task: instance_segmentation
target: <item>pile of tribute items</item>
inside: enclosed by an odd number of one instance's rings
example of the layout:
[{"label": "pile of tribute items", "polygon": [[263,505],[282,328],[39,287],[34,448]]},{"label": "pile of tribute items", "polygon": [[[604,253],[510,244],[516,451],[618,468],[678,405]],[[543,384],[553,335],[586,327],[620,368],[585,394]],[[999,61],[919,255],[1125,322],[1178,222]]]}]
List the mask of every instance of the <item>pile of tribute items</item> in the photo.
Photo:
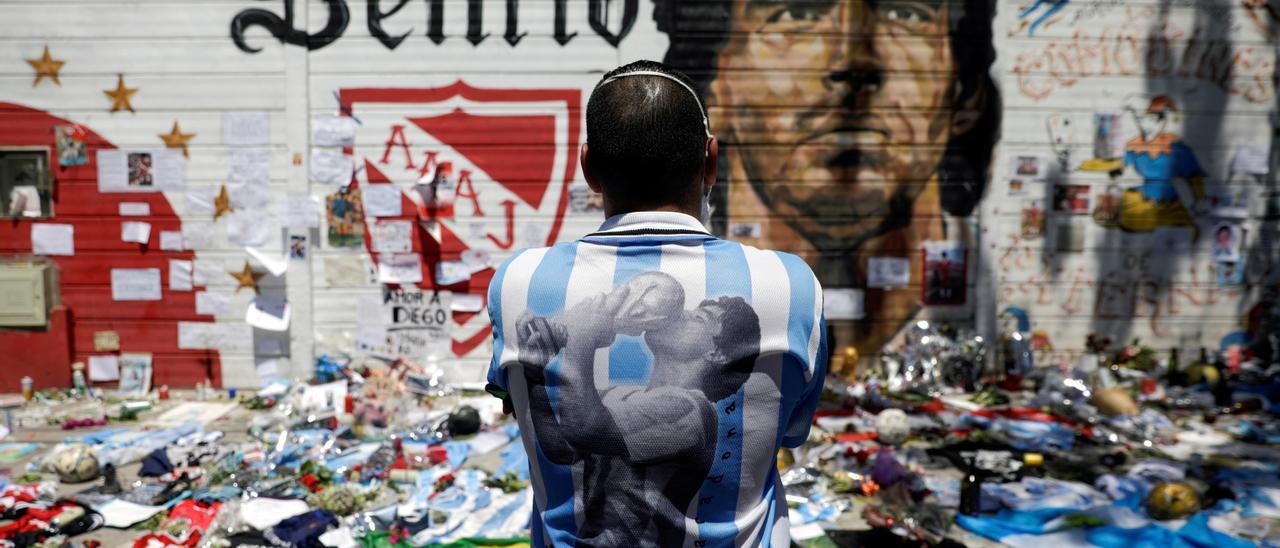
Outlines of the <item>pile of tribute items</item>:
[{"label": "pile of tribute items", "polygon": [[[900,343],[877,356],[876,367],[831,378],[806,445],[779,454],[779,474],[786,487],[793,538],[803,546],[963,544],[973,546],[1280,546],[1280,402],[1280,364],[1246,351],[1202,352],[1194,361],[1134,344],[1118,347],[1091,336],[1088,354],[1072,363],[1046,367],[1035,364],[1035,335],[1014,329],[992,341],[943,325],[921,322],[910,327]],[[117,397],[90,389],[38,392],[5,406],[8,433],[0,442],[0,546],[328,546],[332,547],[507,546],[528,543],[532,501],[528,457],[500,401],[483,393],[443,385],[438,371],[403,360],[360,365],[322,355],[311,381],[275,382],[249,395],[203,389],[194,393],[162,390],[144,398]],[[835,361],[857,362],[852,352]]]}]

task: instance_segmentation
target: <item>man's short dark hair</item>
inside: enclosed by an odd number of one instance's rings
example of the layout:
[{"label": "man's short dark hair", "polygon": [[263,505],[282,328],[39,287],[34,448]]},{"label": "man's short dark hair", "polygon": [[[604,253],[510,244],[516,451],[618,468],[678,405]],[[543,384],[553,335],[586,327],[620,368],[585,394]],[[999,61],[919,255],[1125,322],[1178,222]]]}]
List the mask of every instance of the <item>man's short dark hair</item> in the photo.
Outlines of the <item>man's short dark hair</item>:
[{"label": "man's short dark hair", "polygon": [[695,90],[695,83],[682,73],[655,61],[641,60],[622,66],[606,74],[590,96],[586,113],[588,156],[584,170],[602,184],[604,194],[620,209],[636,209],[689,202],[698,197],[701,187],[697,182],[704,165],[707,132],[703,116],[702,98],[690,93],[677,83],[659,76],[645,75],[620,78],[606,84],[612,77],[636,71],[658,72],[676,78]]},{"label": "man's short dark hair", "polygon": [[[995,13],[994,0],[950,0],[961,7],[958,17],[952,17],[949,30],[959,94],[954,104],[961,105],[979,93],[984,94],[980,119],[970,131],[951,137],[938,167],[941,204],[946,213],[960,217],[968,216],[981,199],[987,182],[992,154],[999,132],[1002,106],[998,89],[989,72],[995,58],[992,27]],[[747,0],[655,0],[654,17],[658,30],[669,35],[670,45],[663,61],[672,67],[687,72],[697,83],[696,89],[703,95],[715,77],[719,53],[728,40],[731,31],[734,2]],[[722,166],[719,172],[722,180],[729,172]],[[722,194],[727,185],[715,185]]]}]

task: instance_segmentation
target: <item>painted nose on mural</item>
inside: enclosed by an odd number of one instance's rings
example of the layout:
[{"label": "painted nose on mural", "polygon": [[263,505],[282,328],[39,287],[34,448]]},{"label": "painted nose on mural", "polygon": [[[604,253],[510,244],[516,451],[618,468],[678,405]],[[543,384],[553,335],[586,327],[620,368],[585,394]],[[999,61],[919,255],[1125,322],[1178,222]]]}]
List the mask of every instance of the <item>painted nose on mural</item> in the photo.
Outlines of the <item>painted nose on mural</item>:
[{"label": "painted nose on mural", "polygon": [[884,66],[876,50],[876,34],[875,11],[866,2],[859,1],[840,4],[841,35],[837,45],[831,53],[827,78],[829,86],[845,94],[842,107],[857,108],[865,105],[859,100],[880,89],[884,85],[885,73]]}]

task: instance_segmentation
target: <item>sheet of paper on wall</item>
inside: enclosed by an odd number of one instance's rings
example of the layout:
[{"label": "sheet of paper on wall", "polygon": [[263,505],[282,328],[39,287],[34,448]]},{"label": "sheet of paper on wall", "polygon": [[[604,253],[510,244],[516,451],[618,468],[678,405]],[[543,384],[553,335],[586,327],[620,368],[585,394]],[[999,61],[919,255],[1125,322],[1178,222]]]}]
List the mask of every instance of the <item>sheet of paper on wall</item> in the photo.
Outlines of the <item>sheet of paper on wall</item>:
[{"label": "sheet of paper on wall", "polygon": [[1250,186],[1240,185],[1225,186],[1221,185],[1214,185],[1208,188],[1206,199],[1208,203],[1210,215],[1221,218],[1243,219],[1249,217],[1249,210],[1251,190]]},{"label": "sheet of paper on wall", "polygon": [[240,246],[260,246],[267,242],[273,229],[272,223],[264,221],[263,216],[259,213],[247,211],[236,211],[223,217],[227,219],[226,232],[228,241]]},{"label": "sheet of paper on wall", "polygon": [[142,269],[111,269],[112,299],[118,301],[148,301],[161,299],[161,274],[159,268],[146,268]]},{"label": "sheet of paper on wall", "polygon": [[371,226],[371,236],[373,251],[380,253],[406,253],[412,251],[412,240],[413,222],[406,220],[385,221],[381,220]]},{"label": "sheet of paper on wall", "polygon": [[315,146],[353,147],[357,125],[353,118],[345,116],[317,116],[312,119],[313,137],[312,141]]},{"label": "sheet of paper on wall", "polygon": [[354,343],[355,349],[359,352],[366,353],[374,356],[386,358],[394,358],[393,351],[393,346],[387,331],[384,327],[361,325],[357,331]]},{"label": "sheet of paper on wall", "polygon": [[120,380],[118,355],[93,355],[88,358],[89,372],[89,381],[98,382]]},{"label": "sheet of paper on wall", "polygon": [[226,313],[229,307],[230,295],[225,293],[206,291],[196,292],[196,313],[202,315],[220,316]]},{"label": "sheet of paper on wall", "polygon": [[468,268],[473,274],[484,270],[492,266],[492,261],[491,257],[487,251],[476,249],[469,249],[461,252],[460,259]]},{"label": "sheet of paper on wall", "polygon": [[114,351],[120,350],[120,342],[118,332],[113,330],[99,331],[94,333],[94,350],[99,352]]},{"label": "sheet of paper on wall", "polygon": [[452,297],[451,308],[452,312],[462,312],[471,313],[480,312],[484,307],[484,301],[483,296],[475,294],[455,292]]},{"label": "sheet of paper on wall", "polygon": [[411,283],[420,283],[422,279],[422,265],[420,256],[412,253],[385,253],[378,256],[378,283],[396,284]]},{"label": "sheet of paper on wall", "polygon": [[907,287],[910,282],[910,259],[898,257],[872,257],[868,259],[867,276],[867,287],[872,288],[896,288]]},{"label": "sheet of paper on wall", "polygon": [[193,262],[190,260],[179,260],[171,259],[169,262],[169,289],[172,291],[192,291],[193,287]]},{"label": "sheet of paper on wall", "polygon": [[396,217],[402,215],[402,194],[398,186],[391,184],[368,184],[363,187],[363,193],[362,197],[365,215],[369,217]]},{"label": "sheet of paper on wall", "polygon": [[248,354],[252,352],[253,333],[250,326],[243,324],[232,324],[208,322],[178,322],[178,348],[183,349],[215,349],[223,352]]},{"label": "sheet of paper on wall", "polygon": [[181,231],[159,231],[159,237],[160,249],[166,251],[182,251],[186,249],[183,235]]},{"label": "sheet of paper on wall", "polygon": [[223,134],[223,144],[232,145],[265,145],[269,143],[269,114],[264,111],[246,111],[242,112],[224,112],[222,124]]},{"label": "sheet of paper on wall", "polygon": [[327,287],[363,287],[369,285],[369,278],[363,255],[344,254],[340,255],[325,256],[319,264],[323,270],[323,278]]},{"label": "sheet of paper on wall", "polygon": [[66,256],[75,255],[74,240],[74,225],[68,224],[36,223],[31,225],[31,237],[32,253],[39,255]]},{"label": "sheet of paper on wall", "polygon": [[310,181],[318,183],[336,185],[345,185],[350,182],[352,173],[352,160],[351,156],[344,154],[341,150],[316,148],[312,150],[310,165]]},{"label": "sheet of paper on wall", "polygon": [[320,214],[321,210],[320,201],[317,197],[309,196],[287,196],[279,205],[277,215],[282,227],[291,228],[318,228],[320,224]]},{"label": "sheet of paper on wall", "polygon": [[848,288],[823,288],[823,294],[824,304],[823,308],[826,320],[854,320],[861,319],[865,316],[864,309],[864,293],[862,289]]},{"label": "sheet of paper on wall", "polygon": [[263,266],[274,276],[281,276],[288,270],[288,261],[286,257],[276,255],[272,253],[260,251],[251,247],[244,247],[246,253]]},{"label": "sheet of paper on wall", "polygon": [[186,188],[185,194],[186,213],[211,213],[215,211],[214,201],[216,196],[220,193],[221,187],[201,186]]},{"label": "sheet of paper on wall", "polygon": [[291,308],[287,300],[259,297],[252,301],[246,311],[245,322],[250,326],[269,331],[284,331],[288,329],[291,317]]},{"label": "sheet of paper on wall", "polygon": [[146,244],[150,241],[151,225],[145,222],[128,221],[121,224],[121,241],[128,242]]},{"label": "sheet of paper on wall", "polygon": [[246,181],[239,183],[234,183],[228,186],[228,192],[233,209],[238,210],[256,209],[269,207],[271,202],[271,189],[268,181]]},{"label": "sheet of paper on wall", "polygon": [[155,184],[161,190],[176,190],[185,187],[185,176],[186,158],[180,149],[165,149],[154,151],[153,156],[155,163]]},{"label": "sheet of paper on wall", "polygon": [[1240,144],[1235,146],[1232,162],[1231,172],[1236,173],[1258,175],[1266,175],[1269,171],[1269,146],[1264,144]]},{"label": "sheet of paper on wall", "polygon": [[145,202],[122,202],[118,204],[118,212],[120,216],[149,216],[151,213],[150,204]]},{"label": "sheet of paper on wall", "polygon": [[437,264],[435,281],[437,285],[444,286],[452,285],[466,281],[471,278],[473,271],[469,265],[462,261],[439,261]]},{"label": "sheet of paper on wall", "polygon": [[386,288],[383,292],[382,306],[385,325],[389,331],[410,330],[430,330],[447,335],[451,325],[452,313],[451,306],[453,293],[449,291],[424,291],[419,289],[397,290]]},{"label": "sheet of paper on wall", "polygon": [[179,149],[128,150],[116,149],[104,149],[97,152],[98,189],[101,193],[122,192],[155,192],[181,189],[185,184],[185,158]]},{"label": "sheet of paper on wall", "polygon": [[129,177],[128,156],[126,151],[118,149],[101,149],[97,151],[96,158],[98,185],[98,190],[103,193],[112,192],[129,191]]},{"label": "sheet of paper on wall", "polygon": [[448,357],[451,353],[450,326],[446,324],[443,329],[407,329],[389,332],[389,339],[392,344],[392,354],[402,356],[421,362]]}]

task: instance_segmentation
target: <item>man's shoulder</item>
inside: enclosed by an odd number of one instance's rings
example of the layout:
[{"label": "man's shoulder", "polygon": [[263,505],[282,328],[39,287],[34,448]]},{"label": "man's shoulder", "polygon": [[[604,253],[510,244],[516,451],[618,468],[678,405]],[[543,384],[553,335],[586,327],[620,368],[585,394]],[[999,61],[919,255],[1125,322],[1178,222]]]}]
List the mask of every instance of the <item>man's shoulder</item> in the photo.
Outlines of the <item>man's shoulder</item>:
[{"label": "man's shoulder", "polygon": [[733,246],[726,249],[739,249],[744,256],[769,257],[776,257],[783,267],[791,276],[776,281],[784,282],[789,278],[797,276],[806,276],[812,279],[815,284],[817,279],[808,263],[801,257],[793,253],[770,249],[763,249],[739,242],[728,240],[720,240],[725,246]]}]

